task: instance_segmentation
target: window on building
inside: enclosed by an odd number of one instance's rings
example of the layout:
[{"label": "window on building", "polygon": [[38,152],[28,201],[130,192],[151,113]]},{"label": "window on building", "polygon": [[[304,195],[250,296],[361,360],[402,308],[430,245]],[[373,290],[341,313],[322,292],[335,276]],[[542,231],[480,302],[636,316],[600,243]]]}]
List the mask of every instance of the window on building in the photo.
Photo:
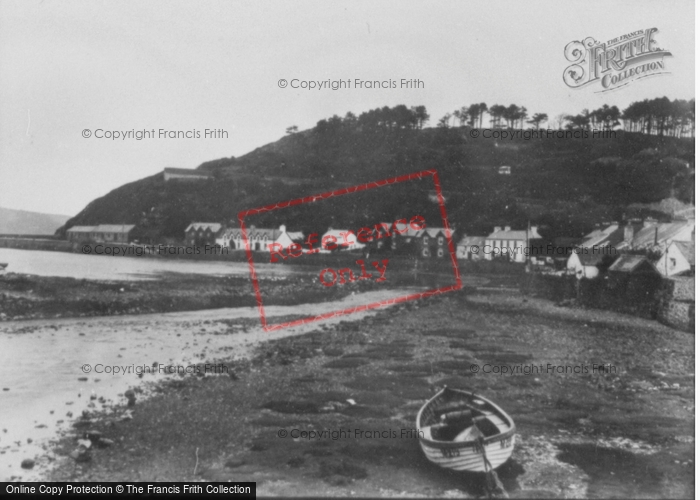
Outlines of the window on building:
[{"label": "window on building", "polygon": [[424,245],[428,245],[428,238],[429,237],[425,236],[423,238],[423,243]]},{"label": "window on building", "polygon": [[444,243],[444,239],[441,235],[438,239],[438,245],[443,245]]},{"label": "window on building", "polygon": [[429,249],[425,248],[422,251],[422,256],[424,257],[428,257],[430,256],[430,252]]},{"label": "window on building", "polygon": [[444,255],[444,250],[441,248],[440,247],[437,251],[437,256],[439,257],[443,257]]}]

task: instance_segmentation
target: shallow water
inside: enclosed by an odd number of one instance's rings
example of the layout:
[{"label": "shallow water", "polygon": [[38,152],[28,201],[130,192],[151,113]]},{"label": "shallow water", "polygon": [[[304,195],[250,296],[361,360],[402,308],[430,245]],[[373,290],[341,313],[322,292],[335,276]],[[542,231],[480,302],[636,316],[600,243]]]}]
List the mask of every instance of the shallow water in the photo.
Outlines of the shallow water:
[{"label": "shallow water", "polygon": [[[234,275],[239,276],[248,276],[250,272],[247,262],[203,261],[182,260],[132,256],[134,257],[97,255],[85,255],[76,253],[0,248],[0,262],[9,264],[5,272],[94,280],[126,280],[133,281],[157,279],[161,274],[170,272],[214,276]],[[282,276],[291,274],[295,270],[289,266],[277,266],[269,264],[256,264],[256,272],[266,275]]]},{"label": "shallow water", "polygon": [[[22,459],[39,457],[59,431],[67,428],[91,403],[90,396],[103,397],[107,402],[127,402],[119,394],[139,383],[178,375],[146,374],[141,380],[135,372],[137,366],[159,364],[184,366],[219,357],[241,357],[247,355],[255,344],[263,341],[312,331],[320,326],[315,323],[265,333],[258,325],[244,332],[220,334],[231,327],[215,320],[258,319],[258,310],[254,308],[236,308],[146,315],[7,322],[0,324],[0,481],[19,476],[24,480],[40,477],[42,466],[30,471],[19,468]],[[340,301],[301,306],[277,306],[265,308],[269,317],[303,313],[312,315],[365,304],[407,293],[399,289],[352,295]],[[96,365],[133,367],[130,374],[95,373],[105,369]],[[374,313],[365,311],[348,316],[341,316],[325,321],[331,324],[342,320],[357,319]],[[91,365],[91,372],[85,373],[81,367],[86,364]],[[102,407],[98,400],[93,400],[94,410]]]}]

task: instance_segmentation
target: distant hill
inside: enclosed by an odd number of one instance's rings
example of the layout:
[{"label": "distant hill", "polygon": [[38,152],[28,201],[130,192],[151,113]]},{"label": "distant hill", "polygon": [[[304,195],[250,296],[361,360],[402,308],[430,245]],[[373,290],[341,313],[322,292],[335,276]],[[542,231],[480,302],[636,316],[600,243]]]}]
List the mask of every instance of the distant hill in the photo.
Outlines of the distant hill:
[{"label": "distant hill", "polygon": [[[164,181],[160,174],[127,184],[90,203],[61,230],[74,225],[109,223],[136,223],[138,230],[152,235],[182,238],[185,227],[194,220],[235,224],[238,211],[421,170],[437,168],[447,201],[449,223],[471,234],[486,234],[495,224],[523,228],[529,222],[542,226],[545,232],[562,236],[580,236],[598,222],[624,218],[628,205],[656,203],[671,196],[685,203],[694,201],[694,140],[616,130],[617,138],[532,138],[498,139],[472,138],[468,127],[421,128],[351,117],[322,120],[312,129],[294,133],[237,158],[225,158],[206,162],[198,167],[213,174],[212,180],[185,182]],[[346,228],[390,219],[406,201],[406,193],[399,195],[379,190],[375,196],[352,195],[329,209],[318,210],[300,206],[287,209],[281,221],[279,212],[264,213],[256,222],[259,228],[284,223],[292,230],[316,230],[336,224],[339,219]],[[411,193],[410,209],[427,212],[434,203],[428,200],[433,187],[427,182]],[[511,165],[511,175],[498,175],[498,166]]]},{"label": "distant hill", "polygon": [[71,217],[66,215],[49,214],[19,210],[4,208],[0,207],[0,234],[13,234],[52,235]]}]

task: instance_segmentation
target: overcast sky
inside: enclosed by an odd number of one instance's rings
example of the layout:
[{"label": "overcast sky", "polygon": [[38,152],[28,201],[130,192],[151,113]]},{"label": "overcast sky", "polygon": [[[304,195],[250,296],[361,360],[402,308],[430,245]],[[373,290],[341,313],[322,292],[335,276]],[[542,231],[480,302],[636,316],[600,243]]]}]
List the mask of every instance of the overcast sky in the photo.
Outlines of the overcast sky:
[{"label": "overcast sky", "polygon": [[[280,138],[290,124],[306,130],[322,118],[389,105],[426,105],[432,127],[443,114],[475,102],[522,105],[532,113],[575,113],[607,103],[623,108],[632,101],[663,96],[684,99],[695,97],[695,9],[693,1],[560,1],[360,2],[302,1],[280,2],[240,1],[16,1],[0,0],[0,207],[73,215],[92,200],[125,183],[158,173],[166,166],[194,168],[204,161],[243,154]],[[599,94],[596,88],[569,89],[561,80],[568,63],[563,54],[566,43],[591,37],[603,42],[627,33],[657,27],[656,44],[674,54],[665,60],[669,75],[643,79],[611,93]],[[421,79],[424,89],[304,90],[278,87],[278,80],[366,79],[370,80]],[[226,129],[229,139],[183,139],[117,140],[83,138],[82,130],[203,130]]]}]

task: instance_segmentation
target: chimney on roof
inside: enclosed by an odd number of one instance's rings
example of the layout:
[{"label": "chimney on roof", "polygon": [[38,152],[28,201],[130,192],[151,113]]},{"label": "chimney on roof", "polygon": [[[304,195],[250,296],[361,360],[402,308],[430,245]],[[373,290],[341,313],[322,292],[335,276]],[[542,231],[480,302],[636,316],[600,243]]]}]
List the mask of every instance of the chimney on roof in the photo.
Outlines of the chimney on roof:
[{"label": "chimney on roof", "polygon": [[511,226],[505,226],[504,228],[504,232],[505,230],[506,232],[511,230]]},{"label": "chimney on roof", "polygon": [[650,217],[648,217],[644,220],[643,225],[643,227],[646,228],[650,227],[657,222],[657,220]]},{"label": "chimney on roof", "polygon": [[501,226],[495,226],[494,228],[494,232],[500,232],[502,230]]},{"label": "chimney on roof", "polygon": [[279,226],[279,230],[283,233],[287,232],[286,231],[286,226],[283,224]]},{"label": "chimney on roof", "polygon": [[658,226],[655,227],[654,245],[655,246],[659,245],[658,244]]},{"label": "chimney on roof", "polygon": [[634,237],[634,226],[630,223],[632,222],[628,222],[628,224],[624,226],[624,242],[629,243],[631,243]]}]

